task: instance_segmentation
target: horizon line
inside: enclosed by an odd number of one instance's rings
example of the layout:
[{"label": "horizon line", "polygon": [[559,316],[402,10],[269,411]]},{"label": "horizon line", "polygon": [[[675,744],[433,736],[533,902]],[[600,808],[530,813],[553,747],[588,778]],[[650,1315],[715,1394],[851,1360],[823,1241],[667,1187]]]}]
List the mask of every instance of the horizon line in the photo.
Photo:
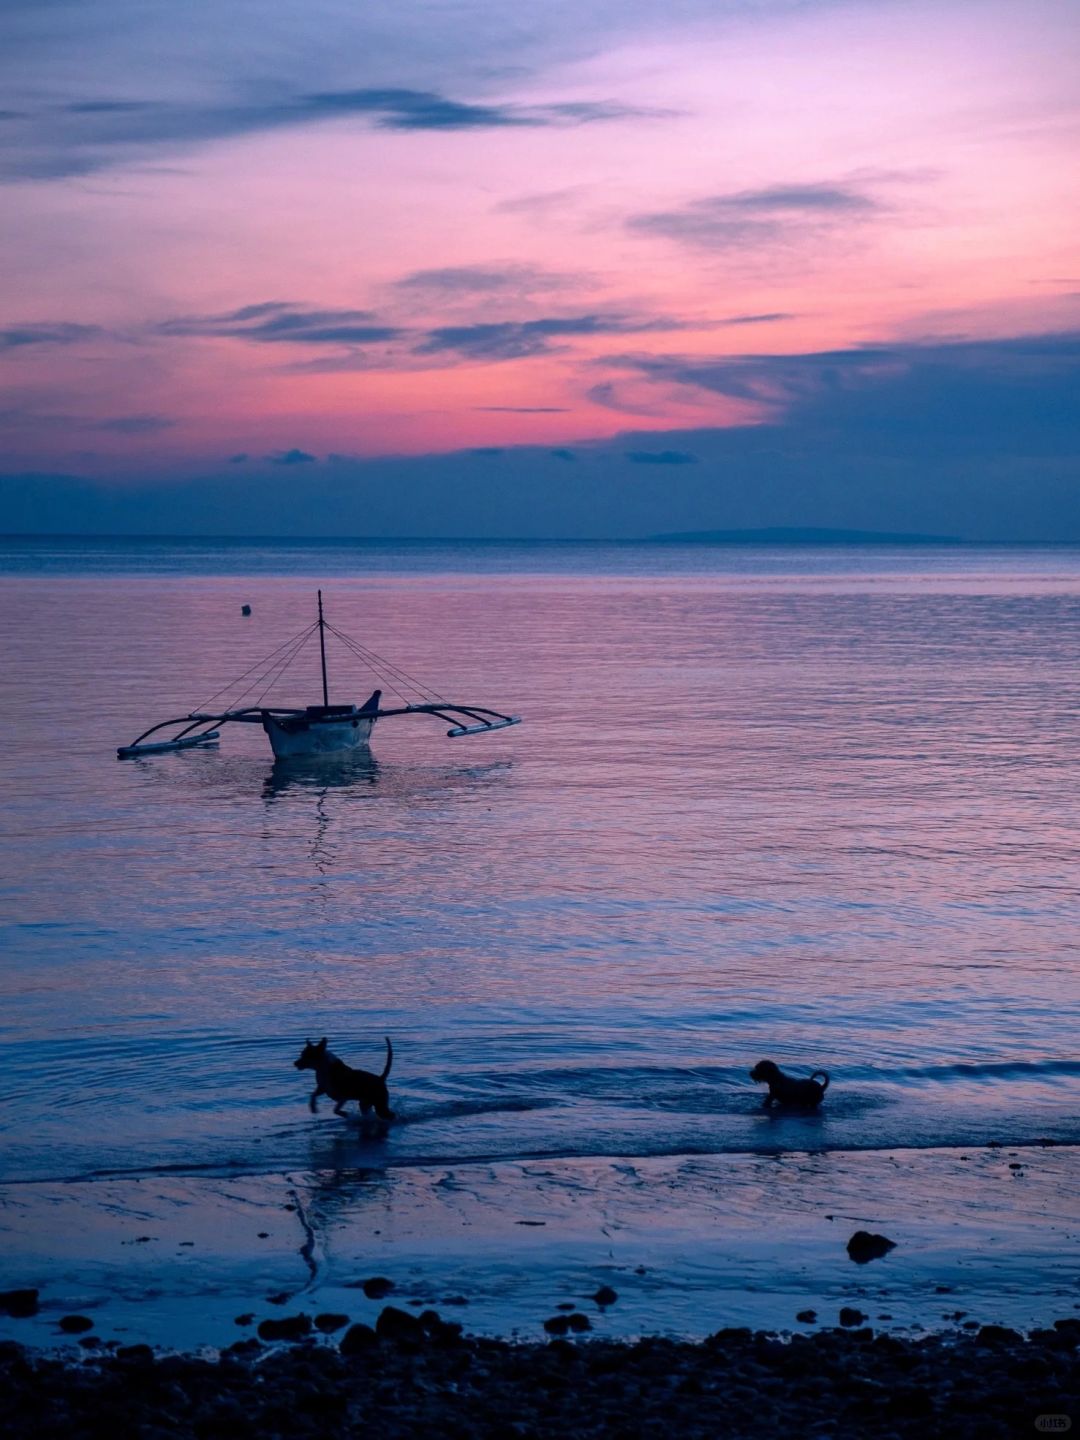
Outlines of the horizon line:
[{"label": "horizon line", "polygon": [[0,531],[0,541],[55,541],[204,542],[246,544],[434,545],[461,544],[488,545],[658,545],[758,546],[762,548],[792,548],[835,545],[891,545],[897,548],[927,544],[937,548],[1080,548],[1080,539],[982,539],[924,533],[834,529],[830,527],[748,527],[743,530],[656,533],[627,537],[597,536],[503,536],[331,535],[247,534],[200,532],[122,532]]}]

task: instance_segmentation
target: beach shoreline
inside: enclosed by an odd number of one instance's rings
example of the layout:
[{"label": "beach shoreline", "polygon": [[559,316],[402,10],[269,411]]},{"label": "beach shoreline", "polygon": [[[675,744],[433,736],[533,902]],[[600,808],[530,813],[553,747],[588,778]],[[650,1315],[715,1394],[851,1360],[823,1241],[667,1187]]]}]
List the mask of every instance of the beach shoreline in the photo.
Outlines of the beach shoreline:
[{"label": "beach shoreline", "polygon": [[[1048,1145],[961,1150],[758,1154],[518,1162],[376,1170],[356,1166],[311,1173],[215,1176],[162,1174],[0,1187],[0,1238],[6,1256],[0,1289],[33,1288],[40,1293],[35,1315],[0,1317],[0,1338],[44,1349],[71,1343],[57,1327],[66,1313],[88,1316],[95,1339],[183,1352],[226,1349],[249,1331],[235,1317],[249,1314],[251,1327],[286,1313],[340,1312],[352,1322],[374,1324],[386,1299],[406,1310],[451,1313],[473,1335],[524,1342],[544,1339],[544,1323],[567,1307],[588,1313],[593,1335],[626,1342],[650,1335],[695,1343],[722,1328],[804,1333],[838,1324],[841,1309],[854,1309],[874,1328],[910,1336],[994,1323],[1025,1331],[1080,1314],[1080,1224],[1074,1211],[1080,1148]],[[859,1230],[885,1235],[895,1247],[868,1263],[855,1263],[846,1246]],[[591,1299],[603,1286],[617,1291],[618,1301],[601,1307]],[[378,1296],[364,1293],[372,1277],[389,1282]]]}]

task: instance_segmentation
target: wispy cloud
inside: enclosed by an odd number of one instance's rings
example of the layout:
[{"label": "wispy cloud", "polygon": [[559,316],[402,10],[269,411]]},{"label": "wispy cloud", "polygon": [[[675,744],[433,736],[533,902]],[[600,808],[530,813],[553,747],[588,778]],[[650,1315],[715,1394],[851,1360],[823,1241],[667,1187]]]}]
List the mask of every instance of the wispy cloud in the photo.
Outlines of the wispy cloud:
[{"label": "wispy cloud", "polygon": [[176,422],[168,417],[157,415],[133,415],[108,418],[94,422],[92,428],[103,431],[126,436],[141,436],[159,433],[174,426]]},{"label": "wispy cloud", "polygon": [[445,267],[415,271],[395,281],[393,288],[400,292],[436,297],[471,297],[512,294],[516,296],[562,290],[582,283],[588,278],[578,274],[547,270],[541,267],[515,263],[502,265],[476,265]]},{"label": "wispy cloud", "polygon": [[588,314],[568,317],[550,317],[524,321],[511,321],[440,327],[431,330],[415,352],[419,354],[433,354],[449,350],[474,359],[497,360],[521,358],[548,352],[564,340],[583,337],[676,330],[682,328],[681,322],[666,318],[645,319],[619,315]]},{"label": "wispy cloud", "polygon": [[379,130],[403,132],[472,132],[489,129],[571,128],[623,120],[661,118],[669,112],[604,100],[530,104],[461,100],[433,90],[398,87],[364,87],[303,93],[280,91],[276,96],[254,100],[240,96],[220,101],[86,98],[24,112],[7,112],[11,130],[1,172],[13,177],[48,178],[83,175],[111,165],[145,159],[157,153],[258,132],[352,119]]},{"label": "wispy cloud", "polygon": [[412,130],[419,129],[459,130],[540,124],[545,123],[539,114],[533,116],[505,105],[479,104],[463,102],[432,92],[398,88],[384,89],[361,89],[319,93],[302,97],[293,108],[306,119],[345,115],[369,115],[379,128]]},{"label": "wispy cloud", "polygon": [[793,234],[819,233],[843,225],[866,222],[883,208],[878,201],[857,186],[835,183],[781,184],[695,199],[676,209],[642,213],[629,218],[629,228],[639,233],[657,235],[699,248],[718,250],[770,245]]},{"label": "wispy cloud", "polygon": [[0,351],[20,349],[31,346],[67,346],[98,337],[105,333],[100,326],[67,322],[45,322],[34,324],[23,324],[0,328]]},{"label": "wispy cloud", "polygon": [[[600,313],[412,328],[379,322],[371,311],[356,309],[322,309],[295,302],[271,301],[248,305],[222,315],[177,317],[158,324],[156,332],[170,337],[225,338],[253,343],[310,347],[345,347],[343,353],[300,362],[292,367],[316,372],[367,369],[389,363],[406,369],[436,357],[481,360],[514,360],[546,353],[571,340],[606,335],[629,335],[680,330],[684,323],[671,318]],[[363,346],[397,342],[391,355],[370,355]]]},{"label": "wispy cloud", "polygon": [[161,323],[158,328],[160,333],[171,336],[216,337],[232,338],[262,343],[323,344],[360,344],[391,340],[403,333],[397,327],[370,323],[375,318],[369,311],[350,309],[318,309],[294,303],[273,301],[250,305],[222,315],[177,318]]},{"label": "wispy cloud", "polygon": [[608,101],[592,101],[531,105],[472,103],[455,100],[434,92],[395,88],[391,89],[363,89],[318,93],[302,97],[293,109],[307,119],[352,114],[371,116],[378,128],[398,130],[468,130],[485,128],[559,126],[577,126],[607,121],[646,117],[652,118],[669,113]]},{"label": "wispy cloud", "polygon": [[778,323],[797,318],[796,314],[792,312],[771,312],[767,313],[736,315],[721,318],[713,324],[722,327],[734,327]]},{"label": "wispy cloud", "polygon": [[52,434],[106,433],[114,436],[135,438],[154,435],[174,427],[178,422],[169,416],[157,414],[135,414],[104,417],[71,411],[42,409],[16,406],[0,411],[0,429],[37,430]]},{"label": "wispy cloud", "polygon": [[747,190],[713,198],[711,204],[721,209],[754,213],[836,211],[847,212],[877,209],[877,203],[864,194],[848,186],[825,183],[807,184],[778,184],[762,188]]},{"label": "wispy cloud", "polygon": [[106,115],[140,113],[155,110],[158,106],[157,102],[149,101],[90,100],[69,103],[59,108],[67,113],[79,115]]}]

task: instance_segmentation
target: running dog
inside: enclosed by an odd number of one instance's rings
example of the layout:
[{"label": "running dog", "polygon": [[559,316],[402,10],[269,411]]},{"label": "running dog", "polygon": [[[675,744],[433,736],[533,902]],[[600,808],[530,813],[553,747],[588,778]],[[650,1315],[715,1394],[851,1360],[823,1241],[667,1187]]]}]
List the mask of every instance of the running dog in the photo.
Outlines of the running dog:
[{"label": "running dog", "polygon": [[772,1061],[762,1060],[749,1072],[751,1080],[768,1085],[768,1093],[764,1102],[766,1107],[776,1104],[812,1108],[821,1104],[829,1084],[829,1075],[821,1070],[815,1071],[810,1077],[805,1079],[788,1076]]},{"label": "running dog", "polygon": [[316,1079],[316,1087],[310,1096],[309,1107],[312,1113],[318,1113],[317,1100],[320,1095],[327,1095],[335,1102],[334,1113],[340,1116],[344,1114],[344,1107],[349,1101],[356,1100],[363,1115],[367,1116],[373,1108],[380,1120],[389,1121],[395,1119],[395,1112],[390,1111],[386,1081],[391,1069],[393,1053],[389,1037],[385,1037],[387,1053],[386,1063],[381,1075],[350,1067],[327,1048],[327,1038],[323,1037],[317,1044],[307,1041],[301,1055],[293,1064],[299,1070],[314,1070]]}]

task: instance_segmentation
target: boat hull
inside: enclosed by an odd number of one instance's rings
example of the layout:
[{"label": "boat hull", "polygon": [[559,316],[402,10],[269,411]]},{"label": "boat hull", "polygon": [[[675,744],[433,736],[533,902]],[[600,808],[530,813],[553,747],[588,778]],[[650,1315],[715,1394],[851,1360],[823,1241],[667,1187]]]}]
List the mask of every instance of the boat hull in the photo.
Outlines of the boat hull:
[{"label": "boat hull", "polygon": [[290,758],[346,754],[367,747],[374,722],[373,718],[354,714],[342,717],[302,719],[282,721],[270,715],[263,715],[263,727],[269,739],[275,758]]}]

